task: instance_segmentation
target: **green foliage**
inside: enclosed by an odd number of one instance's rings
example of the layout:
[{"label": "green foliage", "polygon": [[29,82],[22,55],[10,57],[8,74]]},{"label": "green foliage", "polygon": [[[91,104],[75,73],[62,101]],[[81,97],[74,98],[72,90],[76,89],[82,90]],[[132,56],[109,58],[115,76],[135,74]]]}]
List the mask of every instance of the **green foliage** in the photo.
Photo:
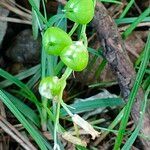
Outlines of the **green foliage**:
[{"label": "green foliage", "polygon": [[109,3],[121,4],[123,3],[117,0],[97,0],[99,1]]},{"label": "green foliage", "polygon": [[38,105],[39,103],[36,97],[32,91],[22,82],[7,72],[2,69],[0,69],[0,75],[11,82],[15,84],[22,89],[22,90],[26,96],[27,98],[28,96],[28,99]]},{"label": "green foliage", "polygon": [[[27,70],[23,71],[16,75],[14,77],[18,79],[18,80],[22,80],[27,78],[35,74],[35,73],[40,71],[40,65],[36,65],[38,66],[35,66]],[[5,88],[13,84],[12,80],[11,80],[7,78],[7,80],[5,80],[1,82],[0,81],[0,86],[1,88]],[[30,83],[32,83],[31,81]],[[5,74],[4,75],[5,77]]]},{"label": "green foliage", "polygon": [[47,142],[45,138],[43,137],[42,136],[37,129],[34,128],[26,119],[22,114],[17,108],[11,101],[7,96],[1,89],[0,92],[0,98],[3,102],[10,110],[21,123],[24,127],[31,135],[36,142],[42,150],[47,150],[47,146],[50,147],[50,146]]},{"label": "green foliage", "polygon": [[[24,127],[42,150],[52,149],[51,145],[38,129],[41,128],[46,131],[48,130],[54,139],[54,146],[60,147],[62,150],[64,149],[63,145],[57,136],[57,132],[61,134],[67,129],[63,129],[59,123],[59,113],[62,120],[68,115],[72,116],[75,114],[85,113],[95,109],[104,107],[124,106],[124,101],[120,98],[93,99],[88,101],[81,101],[79,100],[75,103],[68,105],[62,102],[62,95],[65,85],[61,85],[59,90],[56,95],[58,96],[57,102],[49,100],[43,97],[39,100],[34,93],[33,89],[38,82],[48,76],[56,76],[61,77],[62,82],[66,80],[72,72],[69,61],[60,60],[58,56],[48,55],[52,53],[45,53],[44,42],[41,51],[41,63],[14,76],[0,68],[0,76],[6,79],[0,82],[0,98],[2,101],[10,110]],[[86,25],[80,25],[83,24],[87,24],[93,18],[95,1],[90,0],[91,5],[82,5],[81,7],[79,2],[76,6],[82,12],[73,13],[68,10],[70,3],[65,8],[65,12],[63,6],[59,4],[57,14],[49,18],[47,17],[46,6],[46,1],[42,0],[29,0],[29,2],[32,7],[32,26],[34,39],[38,39],[40,29],[41,35],[45,43],[47,36],[44,40],[44,32],[49,28],[56,27],[64,32],[69,38],[64,38],[63,36],[64,43],[71,41],[71,37],[76,32],[77,41],[82,41],[85,47],[94,58],[90,63],[90,67],[86,68],[89,72],[97,59],[102,59],[102,61],[95,72],[95,78],[99,78],[107,63],[102,54],[102,50],[100,47],[98,50],[88,47],[86,32]],[[150,57],[150,34],[144,51],[140,56],[135,65],[135,67],[138,71],[134,86],[130,95],[128,103],[107,128],[99,127],[94,127],[103,131],[100,137],[102,141],[109,133],[109,132],[118,133],[114,149],[118,150],[122,142],[128,120],[136,95],[138,89],[142,82],[143,89],[146,91],[144,100],[141,104],[141,115],[138,123],[135,129],[123,147],[122,150],[130,149],[135,140],[139,134],[140,129],[141,129],[149,92],[150,73],[150,69],[146,68]],[[134,3],[134,0],[130,0],[119,18],[115,19],[116,25],[130,24],[123,34],[123,38],[127,38],[132,33],[139,23],[144,22],[149,22],[150,20],[149,13],[150,15],[150,8],[148,8],[138,17],[124,18],[132,7]],[[89,86],[89,88],[108,87],[117,84],[116,80],[111,82],[106,82],[93,84]],[[67,18],[75,22],[72,28],[68,34],[66,33],[67,29]],[[22,100],[27,99],[36,106],[33,111],[28,105]],[[101,2],[113,3],[122,5],[122,2],[115,0],[101,0]],[[84,53],[80,59],[73,60],[73,65],[77,65],[79,63],[84,63],[82,60]],[[121,122],[120,127],[118,131],[112,129],[119,124],[120,120]],[[87,149],[76,144],[76,148],[85,150]],[[61,36],[55,32],[57,42]],[[66,66],[69,66],[66,70],[62,76],[62,71]],[[40,4],[42,4],[43,14],[40,11]],[[84,11],[85,7],[88,8],[88,13]],[[145,81],[141,82],[145,73]],[[25,85],[24,79],[28,80]],[[86,60],[86,64],[81,70],[87,65],[87,58]],[[79,70],[73,67],[72,70]],[[71,0],[71,4],[76,1]],[[87,4],[87,0],[83,2]],[[63,108],[59,108],[62,104]],[[14,87],[14,89],[9,88],[10,87]],[[141,63],[140,67],[137,66]],[[73,42],[69,42],[69,45]],[[7,93],[7,87],[9,91]],[[65,45],[62,50],[66,47]]]},{"label": "green foliage", "polygon": [[[38,23],[36,17],[37,19],[37,15],[34,9],[32,7],[32,28],[34,40],[35,39],[39,38],[38,37],[38,29],[39,31]],[[36,6],[36,7],[39,11],[40,4],[40,0],[34,0],[34,2]]]},{"label": "green foliage", "polygon": [[38,119],[40,119],[38,115],[33,111],[35,110],[33,110],[27,105],[21,101],[21,100],[7,92],[3,90],[3,92],[10,100],[11,98],[11,101],[26,118],[30,119],[30,121],[32,121],[36,126],[40,127],[40,120]]},{"label": "green foliage", "polygon": [[126,142],[124,146],[123,145],[122,150],[130,150],[131,148],[131,147],[139,134],[140,130],[141,130],[144,118],[144,115],[145,113],[148,100],[148,96],[150,92],[150,86],[149,86],[145,94],[144,101],[141,102],[141,106],[140,117],[137,125],[135,129],[130,137]]},{"label": "green foliage", "polygon": [[127,13],[132,6],[134,4],[135,0],[130,0],[128,4],[120,16],[120,18],[124,18]]},{"label": "green foliage", "polygon": [[146,16],[150,15],[150,7],[148,7],[135,21],[129,26],[123,34],[122,36],[125,38],[127,38],[137,26]]},{"label": "green foliage", "polygon": [[129,96],[127,105],[125,107],[125,112],[126,112],[123,117],[121,122],[117,138],[115,143],[114,150],[118,150],[119,149],[122,142],[123,137],[125,130],[130,114],[131,110],[135,100],[136,96],[137,93],[140,86],[142,82],[143,77],[145,73],[146,68],[149,62],[150,56],[150,33],[149,33],[146,45],[144,51],[142,61],[138,72],[134,83],[133,87]]},{"label": "green foliage", "polygon": [[[132,17],[128,18],[123,18],[115,19],[115,21],[117,24],[118,25],[129,24],[134,22],[139,18],[137,17]],[[142,20],[140,21],[142,22],[150,22],[150,17],[146,17]]]},{"label": "green foliage", "polygon": [[[82,100],[78,99],[78,100],[79,101],[74,104],[68,105],[68,107],[72,108],[71,111],[73,113],[81,113],[93,110],[97,108],[104,108],[109,106],[110,107],[116,106],[120,106],[124,105],[124,103],[122,99],[120,98],[106,98],[102,99],[91,99],[90,101],[90,98],[87,102],[87,100]],[[60,113],[61,117],[66,116],[67,114],[67,112],[62,108],[62,109]]]}]

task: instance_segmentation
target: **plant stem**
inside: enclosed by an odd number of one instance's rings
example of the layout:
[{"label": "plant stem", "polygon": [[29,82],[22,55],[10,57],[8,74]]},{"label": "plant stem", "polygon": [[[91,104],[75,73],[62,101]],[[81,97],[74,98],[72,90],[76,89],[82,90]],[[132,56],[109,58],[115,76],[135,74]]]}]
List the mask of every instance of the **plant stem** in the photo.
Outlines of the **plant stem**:
[{"label": "plant stem", "polygon": [[73,116],[72,112],[71,112],[63,101],[62,99],[61,104],[62,106],[66,111],[69,115],[71,118]]},{"label": "plant stem", "polygon": [[84,44],[86,48],[88,45],[88,43],[86,33],[86,25],[82,25],[81,34],[80,35],[80,39],[84,41]]},{"label": "plant stem", "polygon": [[79,25],[80,24],[74,23],[74,25],[71,30],[68,34],[69,36],[73,36],[72,35],[75,31]]},{"label": "plant stem", "polygon": [[60,106],[60,100],[58,100],[59,102],[57,104],[56,116],[54,128],[54,147],[58,147],[58,145],[57,142],[58,144],[57,139],[57,134],[59,122]]},{"label": "plant stem", "polygon": [[[59,121],[60,109],[61,103],[63,107],[63,105],[65,105],[62,99],[63,95],[64,87],[65,89],[66,84],[65,84],[61,87],[61,91],[56,100],[57,101],[56,116],[54,128],[54,149],[59,149],[59,145],[56,143],[58,143],[57,140],[57,133],[59,126]],[[69,77],[72,72],[72,68],[71,70],[68,66],[65,71],[60,80],[61,81],[65,81],[65,83],[68,77]]]},{"label": "plant stem", "polygon": [[[47,110],[46,112],[45,108],[42,108],[42,110],[40,114],[42,130],[45,131],[47,130]],[[41,67],[42,71],[41,78],[43,79],[45,77],[46,71],[46,55],[44,50],[42,47],[41,62]],[[48,100],[46,98],[42,97],[42,103],[43,107],[48,107],[47,106]],[[36,12],[35,13],[38,25],[40,30],[42,31],[42,27],[40,22],[39,19],[39,18]],[[43,32],[41,32],[41,36],[43,37]]]},{"label": "plant stem", "polygon": [[42,3],[44,12],[44,16],[47,22],[47,16],[45,4],[44,0],[42,0]]},{"label": "plant stem", "polygon": [[67,67],[64,73],[61,78],[61,80],[66,81],[68,77],[69,77],[72,72],[72,69],[68,67]]},{"label": "plant stem", "polygon": [[40,12],[36,6],[37,5],[33,2],[35,1],[29,0],[29,2],[32,7],[40,18],[46,25],[47,23],[47,21]]},{"label": "plant stem", "polygon": [[[41,62],[42,75],[41,77],[42,79],[45,77],[46,71],[45,73],[46,69],[46,55],[44,49],[42,49]],[[42,108],[42,112],[41,121],[42,130],[45,131],[47,130],[47,124],[46,126],[47,122],[47,113],[45,109],[46,108]],[[42,97],[42,105],[45,107],[47,107],[47,104],[48,100],[46,98]]]},{"label": "plant stem", "polygon": [[56,27],[60,27],[59,26],[63,19],[64,19],[65,15],[64,14],[57,24]]}]

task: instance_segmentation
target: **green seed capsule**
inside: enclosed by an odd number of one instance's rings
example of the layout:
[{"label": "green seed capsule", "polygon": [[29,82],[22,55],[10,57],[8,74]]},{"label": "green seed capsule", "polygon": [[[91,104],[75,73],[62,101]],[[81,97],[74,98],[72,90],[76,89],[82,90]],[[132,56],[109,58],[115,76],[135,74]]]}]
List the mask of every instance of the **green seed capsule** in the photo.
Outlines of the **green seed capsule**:
[{"label": "green seed capsule", "polygon": [[49,99],[53,99],[54,97],[59,95],[62,87],[65,83],[61,81],[60,80],[57,76],[53,76],[55,77],[45,77],[45,78],[41,80],[39,87],[39,93],[44,97]]},{"label": "green seed capsule", "polygon": [[64,31],[59,28],[55,27],[51,27],[47,29],[44,34],[43,39],[43,45],[46,52],[47,53],[51,55],[55,55],[58,56],[63,49],[67,46],[73,43],[72,42],[72,41],[68,34]]},{"label": "green seed capsule", "polygon": [[74,22],[81,24],[86,24],[90,22],[94,16],[94,5],[93,0],[69,0],[66,4],[65,9],[67,18]]},{"label": "green seed capsule", "polygon": [[88,52],[86,48],[81,41],[76,41],[78,42],[75,42],[71,45],[64,48],[60,55],[61,60],[65,63],[64,64],[70,68],[75,71],[81,71],[86,68],[86,65],[87,67],[89,57]]}]

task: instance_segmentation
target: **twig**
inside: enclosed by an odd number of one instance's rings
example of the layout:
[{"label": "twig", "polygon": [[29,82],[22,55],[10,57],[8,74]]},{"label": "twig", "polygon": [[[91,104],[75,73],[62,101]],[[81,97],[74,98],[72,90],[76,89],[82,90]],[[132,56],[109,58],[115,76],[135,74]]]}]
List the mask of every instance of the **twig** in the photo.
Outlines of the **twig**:
[{"label": "twig", "polygon": [[32,25],[31,21],[24,20],[15,18],[7,17],[0,16],[0,21],[7,22],[11,22],[16,23],[25,24]]},{"label": "twig", "polygon": [[[150,22],[143,22],[145,23],[141,23],[136,26],[138,27],[150,27]],[[122,27],[119,27],[119,31],[124,31],[131,25],[126,25]]]},{"label": "twig", "polygon": [[31,20],[32,18],[33,17],[29,14],[24,12],[17,8],[10,5],[6,2],[2,0],[0,1],[0,5],[15,13],[19,15],[19,16],[23,16],[21,17],[28,19],[26,20]]},{"label": "twig", "polygon": [[15,5],[22,10],[30,14],[31,14],[33,13],[29,10],[21,6],[14,1],[13,0],[9,0],[9,2],[13,4],[14,5]]},{"label": "twig", "polygon": [[0,127],[13,138],[15,139],[13,140],[16,140],[21,146],[27,150],[37,150],[31,143],[18,132],[18,130],[16,130],[8,121],[7,123],[7,119],[6,121],[1,115],[0,117]]},{"label": "twig", "polygon": [[4,117],[5,118],[6,118],[6,114],[4,105],[2,101],[0,99],[0,115]]},{"label": "twig", "polygon": [[64,5],[66,4],[66,0],[58,0],[56,1]]},{"label": "twig", "polygon": [[[132,64],[126,52],[125,47],[123,43],[120,35],[118,31],[117,27],[112,19],[108,14],[106,9],[105,8],[101,3],[97,3],[97,4],[94,21],[94,26],[97,32],[98,32],[99,40],[100,41],[104,51],[103,52],[104,55],[112,69],[114,73],[117,77],[121,91],[123,97],[126,102],[128,101],[128,97],[130,93],[133,86],[134,81],[136,74]],[[144,96],[142,89],[140,89],[137,94],[136,101],[132,110],[131,114],[135,123],[138,121],[140,113],[140,103]],[[149,135],[150,133],[150,121],[147,112],[143,121],[144,123],[142,130],[141,128],[141,133],[144,134]],[[148,150],[150,147],[150,141],[146,141],[141,138],[141,140],[144,146],[144,148]]]}]

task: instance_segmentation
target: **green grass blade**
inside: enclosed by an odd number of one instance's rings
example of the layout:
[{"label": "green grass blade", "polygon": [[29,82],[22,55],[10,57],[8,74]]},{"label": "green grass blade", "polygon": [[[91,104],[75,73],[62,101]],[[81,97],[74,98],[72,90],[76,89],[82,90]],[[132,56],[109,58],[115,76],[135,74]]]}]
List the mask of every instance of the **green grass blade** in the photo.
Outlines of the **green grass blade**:
[{"label": "green grass blade", "polygon": [[65,65],[61,60],[60,60],[56,67],[55,68],[54,73],[55,75],[59,75],[60,74],[62,69]]},{"label": "green grass blade", "polygon": [[[115,21],[117,25],[128,24],[135,22],[138,17],[133,17],[129,18],[123,18],[115,19]],[[150,17],[146,17],[140,22],[150,22]]]},{"label": "green grass blade", "polygon": [[113,3],[117,4],[121,4],[123,3],[116,0],[98,0],[102,2]]},{"label": "green grass blade", "polygon": [[146,90],[148,87],[150,83],[150,76],[148,76],[144,81],[142,85],[142,87],[146,92]]},{"label": "green grass blade", "polygon": [[[36,65],[38,66],[35,66],[18,74],[13,77],[17,78],[18,80],[22,80],[33,75],[39,70],[40,70],[40,65]],[[6,80],[1,82],[0,81],[0,86],[1,88],[5,88],[13,84],[10,80]]]},{"label": "green grass blade", "polygon": [[23,90],[21,91],[24,91],[28,96],[29,100],[35,103],[36,104],[38,104],[39,103],[37,99],[36,98],[36,97],[32,91],[23,83],[19,80],[7,72],[2,69],[0,69],[0,76],[1,76],[15,84]]},{"label": "green grass blade", "polygon": [[114,150],[118,150],[119,149],[122,142],[123,137],[126,127],[130,114],[132,107],[134,103],[135,98],[142,81],[146,68],[150,58],[150,31],[149,33],[147,42],[145,46],[143,57],[140,67],[140,68],[137,74],[133,87],[129,96],[127,105],[125,107],[125,112],[126,112],[123,117],[121,122],[117,138],[116,137],[115,147],[114,145]]},{"label": "green grass blade", "polygon": [[[71,109],[71,112],[74,113],[81,113],[85,112],[90,111],[97,108],[106,107],[111,106],[109,107],[115,106],[119,106],[124,105],[124,103],[122,99],[120,98],[105,98],[101,99],[94,99],[86,101],[80,101],[76,103],[69,105],[71,107],[75,109]],[[60,113],[61,117],[67,115],[67,112],[62,108]]]},{"label": "green grass blade", "polygon": [[99,49],[98,51],[92,48],[88,47],[88,51],[92,54],[96,56],[98,56],[102,57],[102,49]]},{"label": "green grass blade", "polygon": [[62,18],[56,22],[55,21],[55,26],[59,27],[60,28],[66,32],[67,30],[67,17],[66,19],[65,15],[63,11],[64,7],[63,8],[61,4],[58,5],[57,14],[62,14],[65,16],[62,16]]},{"label": "green grass blade", "polygon": [[122,148],[122,150],[130,150],[132,145],[136,139],[139,133],[141,128],[142,128],[142,125],[143,121],[146,108],[148,99],[148,96],[150,92],[150,85],[145,94],[144,101],[142,101],[142,103],[141,114],[140,112],[141,115],[139,119],[138,124],[134,131],[130,137]]},{"label": "green grass blade", "polygon": [[149,7],[135,20],[136,21],[132,23],[125,31],[122,36],[124,37],[122,38],[127,38],[136,27],[146,16],[150,15],[150,7]]},{"label": "green grass blade", "polygon": [[54,65],[56,65],[55,62],[57,61],[57,57],[55,56],[49,55],[51,56],[47,56],[47,68],[46,77],[47,75],[54,76],[55,75],[54,72],[54,70],[56,66]]},{"label": "green grass blade", "polygon": [[4,93],[0,90],[0,98],[3,102],[10,110],[15,116],[22,124],[25,128],[30,134],[40,148],[42,150],[47,150],[47,148],[44,142],[43,143],[43,138],[41,136],[30,124],[21,113],[16,107]]},{"label": "green grass blade", "polygon": [[88,149],[79,145],[76,145],[76,150],[88,150]]},{"label": "green grass blade", "polygon": [[48,20],[48,21],[46,25],[48,27],[52,26],[61,19],[65,17],[64,14],[57,14],[53,16]]},{"label": "green grass blade", "polygon": [[37,83],[41,76],[41,66],[39,70],[37,70],[36,74],[33,74],[35,75],[31,78],[30,79],[26,84],[30,90],[36,83]]},{"label": "green grass blade", "polygon": [[22,102],[22,101],[17,98],[9,93],[3,90],[2,90],[6,96],[10,99],[11,99],[11,101],[18,109],[24,116],[32,121],[36,126],[40,127],[40,121],[38,115],[33,111],[35,110],[33,110]]},{"label": "green grass blade", "polygon": [[[112,130],[121,120],[124,114],[124,110],[123,108],[120,112],[110,125],[109,124],[108,130]],[[102,133],[100,137],[101,141],[102,140],[109,134],[109,131],[106,131]]]},{"label": "green grass blade", "polygon": [[149,74],[150,74],[150,69],[146,69],[146,73]]},{"label": "green grass blade", "polygon": [[[34,9],[32,7],[32,28],[34,40],[35,39],[39,38],[38,37],[38,28],[39,30],[38,23],[36,17],[36,13]],[[36,6],[36,7],[39,11],[40,4],[40,0],[34,0],[34,2]]]},{"label": "green grass blade", "polygon": [[42,4],[44,12],[44,16],[47,21],[47,14],[46,9],[46,5],[44,0],[42,0]]},{"label": "green grass blade", "polygon": [[98,79],[100,76],[105,67],[107,63],[106,59],[103,59],[99,66],[98,67],[94,75],[95,79]]},{"label": "green grass blade", "polygon": [[[150,74],[150,69],[149,68],[145,70],[146,75],[147,74]],[[136,69],[139,69],[139,67],[136,67]]]},{"label": "green grass blade", "polygon": [[37,14],[38,16],[43,22],[44,23],[45,23],[46,25],[47,21],[44,17],[40,12],[34,1],[35,0],[28,0],[30,4]]},{"label": "green grass blade", "polygon": [[130,0],[130,1],[120,16],[120,18],[124,18],[127,13],[132,6],[134,2],[134,0]]},{"label": "green grass blade", "polygon": [[115,133],[115,134],[119,132],[116,130],[105,128],[104,127],[92,126],[96,129],[98,129],[104,132],[107,132],[110,133],[108,132]]}]

